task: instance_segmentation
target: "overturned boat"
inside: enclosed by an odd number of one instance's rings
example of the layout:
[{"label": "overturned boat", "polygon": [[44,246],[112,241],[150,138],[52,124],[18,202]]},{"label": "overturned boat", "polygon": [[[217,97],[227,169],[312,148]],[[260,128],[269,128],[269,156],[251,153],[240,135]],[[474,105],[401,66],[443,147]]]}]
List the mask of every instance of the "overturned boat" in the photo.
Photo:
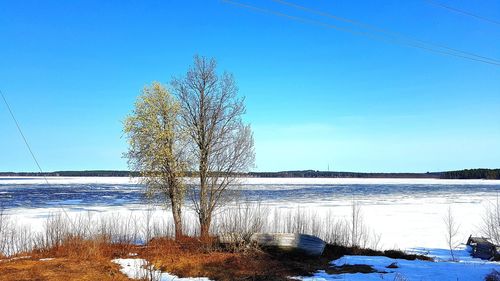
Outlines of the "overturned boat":
[{"label": "overturned boat", "polygon": [[296,251],[304,253],[308,255],[315,256],[319,256],[323,253],[326,243],[321,239],[315,236],[305,234],[291,233],[255,233],[251,236],[250,240],[258,245],[262,247],[266,247],[277,248],[281,250],[290,251]]}]

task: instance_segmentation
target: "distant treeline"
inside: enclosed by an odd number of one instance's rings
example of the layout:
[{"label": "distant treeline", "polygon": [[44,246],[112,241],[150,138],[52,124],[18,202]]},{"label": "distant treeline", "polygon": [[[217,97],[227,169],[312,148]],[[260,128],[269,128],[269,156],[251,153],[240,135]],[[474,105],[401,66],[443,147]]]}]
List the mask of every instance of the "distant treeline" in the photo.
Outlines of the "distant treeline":
[{"label": "distant treeline", "polygon": [[[311,170],[290,171],[272,172],[253,172],[245,174],[238,174],[238,176],[242,176],[266,178],[282,178],[286,177],[307,178],[425,178],[448,179],[500,179],[500,169],[465,169],[465,170],[438,172],[416,173],[374,173],[319,171]],[[107,170],[93,170],[89,171],[59,171],[43,173],[31,172],[0,172],[0,176],[59,176],[68,177],[72,176],[89,177],[131,177],[139,176],[139,172]]]},{"label": "distant treeline", "polygon": [[122,177],[137,176],[140,174],[136,172],[114,170],[91,170],[87,171],[64,171],[46,172],[42,173],[38,172],[0,172],[0,176],[50,176],[73,177]]},{"label": "distant treeline", "polygon": [[301,171],[293,171],[271,172],[255,172],[249,173],[250,176],[257,177],[291,177],[314,178],[440,178],[441,173],[437,172],[433,173],[427,172],[429,173],[372,173],[350,172],[319,171],[311,170],[303,170]]},{"label": "distant treeline", "polygon": [[443,172],[441,176],[441,178],[446,179],[500,179],[500,169],[465,169],[467,170],[453,171]]},{"label": "distant treeline", "polygon": [[467,169],[463,170],[439,172],[415,173],[370,173],[348,172],[338,172],[316,171],[312,170],[294,171],[270,172],[259,172],[249,173],[250,176],[257,177],[292,177],[315,178],[425,178],[448,179],[500,179],[500,169]]}]

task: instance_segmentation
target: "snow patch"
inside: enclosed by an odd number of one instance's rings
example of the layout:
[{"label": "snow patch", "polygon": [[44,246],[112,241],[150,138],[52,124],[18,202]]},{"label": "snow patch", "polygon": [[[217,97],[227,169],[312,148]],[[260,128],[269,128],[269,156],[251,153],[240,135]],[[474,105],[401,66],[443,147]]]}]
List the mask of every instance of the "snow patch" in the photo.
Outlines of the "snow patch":
[{"label": "snow patch", "polygon": [[8,262],[18,260],[24,259],[28,259],[32,257],[30,256],[18,256],[20,257],[15,257],[7,259],[1,260],[0,261],[1,262]]},{"label": "snow patch", "polygon": [[209,281],[211,280],[205,277],[191,278],[181,278],[171,274],[154,269],[146,260],[142,259],[115,259],[111,261],[118,264],[121,266],[121,272],[125,274],[128,277],[134,279],[142,279],[148,277],[152,277],[151,280],[164,281]]},{"label": "snow patch", "polygon": [[[500,271],[500,262],[491,262],[473,258],[463,249],[457,250],[454,254],[458,261],[454,262],[450,261],[449,250],[439,249],[427,249],[428,254],[436,258],[436,262],[417,260],[394,259],[381,256],[345,256],[330,263],[335,266],[352,265],[369,265],[379,272],[366,274],[359,273],[351,274],[341,274],[335,275],[329,274],[324,271],[320,271],[309,277],[298,277],[299,280],[308,281],[323,281],[336,280],[367,281],[394,280],[417,281],[430,281],[434,280],[445,281],[483,281],[486,275],[490,273],[494,270]],[[396,263],[399,268],[388,268],[392,263]]]}]

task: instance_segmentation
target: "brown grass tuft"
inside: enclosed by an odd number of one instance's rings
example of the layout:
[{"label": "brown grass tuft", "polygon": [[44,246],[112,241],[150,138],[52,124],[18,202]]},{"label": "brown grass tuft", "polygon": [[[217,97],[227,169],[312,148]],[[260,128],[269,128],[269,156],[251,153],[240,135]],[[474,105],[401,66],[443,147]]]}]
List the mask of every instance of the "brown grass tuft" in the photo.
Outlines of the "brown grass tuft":
[{"label": "brown grass tuft", "polygon": [[[53,281],[84,280],[93,280],[116,281],[129,280],[120,271],[120,266],[110,261],[111,259],[128,254],[132,248],[137,246],[122,244],[112,244],[100,239],[92,240],[86,240],[75,237],[64,240],[60,245],[45,249],[41,249],[35,250],[29,253],[21,253],[11,258],[0,261],[0,272],[1,280],[9,281],[20,280],[33,280],[42,281],[49,280]],[[23,256],[29,256],[29,258],[18,258]],[[40,260],[48,258],[50,260]]]},{"label": "brown grass tuft", "polygon": [[46,281],[69,281],[67,280],[82,281],[98,280],[109,281],[124,281],[129,279],[119,272],[119,266],[109,261],[103,260],[85,260],[66,258],[58,258],[51,260],[42,261],[38,259],[24,259],[0,262],[0,272],[1,280],[6,281]]}]

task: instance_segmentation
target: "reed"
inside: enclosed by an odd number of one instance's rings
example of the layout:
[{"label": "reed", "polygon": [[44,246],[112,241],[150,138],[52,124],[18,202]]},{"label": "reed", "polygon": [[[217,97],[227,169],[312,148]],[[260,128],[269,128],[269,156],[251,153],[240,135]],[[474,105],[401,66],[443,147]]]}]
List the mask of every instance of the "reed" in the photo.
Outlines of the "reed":
[{"label": "reed", "polygon": [[[57,248],[70,241],[82,240],[103,243],[141,245],[155,238],[172,238],[176,235],[173,220],[168,212],[157,210],[153,206],[139,212],[133,211],[98,215],[88,212],[70,216],[59,213],[53,213],[46,217],[41,231],[35,231],[28,226],[14,223],[5,212],[0,211],[0,252],[5,256]],[[299,208],[293,209],[285,209],[273,208],[253,202],[240,202],[227,206],[216,213],[210,230],[212,236],[227,235],[235,235],[242,243],[238,248],[244,249],[249,241],[252,234],[257,232],[280,233],[298,233],[314,235],[331,244],[342,246],[379,248],[380,236],[371,230],[364,221],[360,206],[354,203],[349,217],[337,217],[331,210],[326,214],[321,214]],[[198,236],[199,225],[194,212],[184,212],[183,231],[188,236],[194,237]]]}]

